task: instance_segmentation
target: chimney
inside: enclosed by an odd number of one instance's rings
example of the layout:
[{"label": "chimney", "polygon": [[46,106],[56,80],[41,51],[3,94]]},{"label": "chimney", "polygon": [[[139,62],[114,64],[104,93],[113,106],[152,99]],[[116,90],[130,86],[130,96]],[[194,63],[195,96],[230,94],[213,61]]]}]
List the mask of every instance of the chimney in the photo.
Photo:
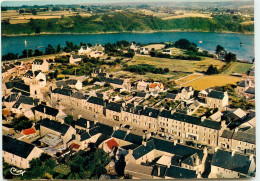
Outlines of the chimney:
[{"label": "chimney", "polygon": [[221,123],[221,127],[223,128],[227,127],[226,126],[225,120],[222,120]]},{"label": "chimney", "polygon": [[[215,148],[215,152],[217,152],[219,148],[218,146],[216,147]],[[206,148],[206,147],[205,146],[205,148]]]},{"label": "chimney", "polygon": [[158,111],[162,112],[164,109],[164,107],[160,107],[160,110]]},{"label": "chimney", "polygon": [[115,131],[119,129],[119,127],[117,126],[113,126],[113,130]]},{"label": "chimney", "polygon": [[253,161],[254,155],[252,153],[249,157],[249,160],[252,161]]},{"label": "chimney", "polygon": [[122,107],[125,107],[126,103],[124,101],[122,104]]},{"label": "chimney", "polygon": [[80,119],[82,116],[83,115],[78,115],[78,119]]},{"label": "chimney", "polygon": [[46,107],[44,105],[44,115],[46,112]]},{"label": "chimney", "polygon": [[137,102],[134,102],[134,107],[135,107],[139,104]]},{"label": "chimney", "polygon": [[171,114],[175,114],[173,113],[177,111],[175,110],[171,110]]},{"label": "chimney", "polygon": [[145,109],[149,106],[145,105],[144,104],[143,109]]},{"label": "chimney", "polygon": [[201,118],[202,123],[206,118],[206,116],[204,116],[202,117]]},{"label": "chimney", "polygon": [[235,154],[235,150],[231,152],[233,153],[230,155],[234,156]]},{"label": "chimney", "polygon": [[197,178],[202,178],[201,173],[199,170],[197,173]]},{"label": "chimney", "polygon": [[160,173],[160,166],[158,164],[158,175],[162,175]]},{"label": "chimney", "polygon": [[142,141],[142,145],[145,146],[147,146],[147,142],[146,141]]},{"label": "chimney", "polygon": [[87,128],[90,128],[90,121],[87,121]]},{"label": "chimney", "polygon": [[173,143],[175,147],[178,141],[176,138],[173,142]]}]

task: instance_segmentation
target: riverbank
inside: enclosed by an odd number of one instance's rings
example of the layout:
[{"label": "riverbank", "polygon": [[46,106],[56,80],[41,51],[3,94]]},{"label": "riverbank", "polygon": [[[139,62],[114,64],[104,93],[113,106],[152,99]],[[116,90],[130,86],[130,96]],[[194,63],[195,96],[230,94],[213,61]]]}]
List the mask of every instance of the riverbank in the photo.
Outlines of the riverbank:
[{"label": "riverbank", "polygon": [[75,33],[67,32],[63,33],[59,32],[58,33],[52,32],[42,32],[38,34],[32,33],[34,34],[2,34],[2,37],[10,37],[27,36],[31,36],[48,35],[93,35],[110,34],[115,34],[130,33],[135,34],[156,33],[173,32],[193,32],[210,33],[222,33],[239,34],[245,34],[254,35],[254,32],[246,32],[242,33],[240,32],[222,31],[217,31],[213,32],[209,31],[189,30],[147,30],[145,31],[123,31],[119,32],[119,31],[110,32],[106,32],[88,33]]}]

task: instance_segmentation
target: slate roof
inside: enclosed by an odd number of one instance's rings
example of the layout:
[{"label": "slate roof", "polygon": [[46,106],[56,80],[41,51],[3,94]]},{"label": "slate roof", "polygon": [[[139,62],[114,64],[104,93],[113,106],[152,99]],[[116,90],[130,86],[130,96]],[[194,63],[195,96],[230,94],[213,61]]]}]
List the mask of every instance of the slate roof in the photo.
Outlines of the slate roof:
[{"label": "slate roof", "polygon": [[249,159],[249,157],[241,154],[235,153],[233,157],[232,154],[232,153],[227,151],[219,150],[217,150],[213,156],[212,161],[212,165],[230,170],[245,174],[247,174],[250,166],[251,162]]},{"label": "slate roof", "polygon": [[31,109],[34,111],[32,112],[37,111],[43,113],[44,113],[44,107],[45,109],[45,114],[50,115],[54,117],[56,117],[59,112],[59,110],[42,104],[40,104]]},{"label": "slate roof", "polygon": [[121,110],[122,104],[117,103],[113,102],[109,102],[106,106],[106,109],[111,110],[117,112],[119,112],[120,114]]},{"label": "slate roof", "polygon": [[243,87],[248,87],[249,85],[249,81],[248,80],[244,80],[238,84],[238,86]]},{"label": "slate roof", "polygon": [[80,141],[84,141],[92,137],[90,135],[88,132],[86,132],[81,135],[80,136]]},{"label": "slate roof", "polygon": [[39,101],[39,99],[35,99],[31,97],[21,95],[17,101],[13,106],[13,108],[17,108],[19,107],[21,103],[29,105],[37,105]]},{"label": "slate roof", "polygon": [[144,92],[136,92],[135,96],[138,97],[142,97],[143,99],[146,95],[146,93]]},{"label": "slate roof", "polygon": [[236,132],[235,132],[232,138],[232,139],[245,142],[253,144],[256,144],[256,136],[255,134],[251,134],[246,132],[240,131]]},{"label": "slate roof", "polygon": [[70,80],[66,80],[65,83],[68,85],[75,85],[77,82],[77,80],[73,79],[68,79]]},{"label": "slate roof", "polygon": [[[32,78],[33,76],[33,72],[30,70],[29,70],[23,75],[26,77]],[[40,72],[41,71],[39,71],[34,71],[35,78]]]},{"label": "slate roof", "polygon": [[113,133],[114,131],[112,126],[111,128],[111,126],[100,123],[98,123],[95,125],[99,128],[99,132],[106,135],[111,136]]},{"label": "slate roof", "polygon": [[129,104],[131,103],[127,104],[124,108],[124,111],[136,114],[141,114],[143,109],[141,106],[134,106],[134,104]]},{"label": "slate roof", "polygon": [[143,140],[143,137],[141,136],[130,133],[125,137],[125,141],[126,141],[136,144],[141,145]]},{"label": "slate roof", "polygon": [[58,87],[64,86],[63,87],[68,85],[66,83],[66,81],[65,83],[62,79],[61,81],[57,81],[56,84],[57,88]]},{"label": "slate roof", "polygon": [[10,137],[5,136],[3,135],[2,149],[7,152],[18,156],[26,159],[30,154],[34,148],[35,146],[32,145],[22,141],[14,139]]},{"label": "slate roof", "polygon": [[133,156],[136,160],[142,157],[150,152],[154,150],[154,144],[153,140],[151,140],[147,142],[146,145],[147,146],[142,145],[134,150],[133,151]]},{"label": "slate roof", "polygon": [[[196,163],[196,159],[200,159],[198,158],[198,154],[196,153],[192,155],[182,161],[182,163],[183,163],[187,165],[193,166],[197,166]],[[199,164],[201,164],[201,160],[199,160]]]},{"label": "slate roof", "polygon": [[231,139],[233,135],[234,131],[235,130],[231,131],[227,129],[225,129],[220,137],[227,138],[227,139]]},{"label": "slate roof", "polygon": [[255,88],[253,87],[249,87],[245,92],[249,94],[251,94],[255,95]]},{"label": "slate roof", "polygon": [[155,149],[166,152],[171,153],[175,155],[183,157],[187,157],[194,154],[194,153],[198,153],[198,154],[201,160],[202,159],[204,154],[203,155],[203,150],[198,149],[183,145],[178,144],[174,145],[172,142],[160,139],[155,138],[151,138],[154,140]]},{"label": "slate roof", "polygon": [[170,166],[166,171],[166,172],[165,176],[173,178],[186,178],[184,179],[193,178],[197,178],[197,175],[195,170],[191,170],[175,166]]},{"label": "slate roof", "polygon": [[84,98],[84,94],[80,92],[76,92],[74,93],[73,93],[71,97],[73,97],[79,99],[83,99]]},{"label": "slate roof", "polygon": [[68,130],[70,127],[69,125],[65,124],[63,124],[59,122],[46,118],[42,120],[41,125],[42,126],[43,126],[50,129],[60,133],[63,135],[65,135]]},{"label": "slate roof", "polygon": [[112,136],[112,137],[124,140],[127,133],[126,131],[120,130],[116,130],[116,132],[115,130]]},{"label": "slate roof", "polygon": [[166,98],[171,99],[175,99],[177,95],[172,93],[167,93]]},{"label": "slate roof", "polygon": [[182,156],[174,155],[171,160],[171,165],[178,166],[180,166],[182,158]]},{"label": "slate roof", "polygon": [[36,59],[32,62],[34,63],[38,63],[42,64],[43,62],[43,60],[41,59]]},{"label": "slate roof", "polygon": [[18,94],[11,94],[3,101],[6,102],[13,102],[17,100],[17,98]]},{"label": "slate roof", "polygon": [[26,91],[21,90],[16,88],[14,88],[10,91],[14,93],[19,93],[19,91],[22,95],[26,96],[30,96],[30,93]]},{"label": "slate roof", "polygon": [[177,112],[174,112],[172,115],[171,112],[172,111],[164,110],[161,112],[160,112],[159,116],[171,119],[177,120],[182,122],[186,122],[192,124],[201,126],[213,129],[220,130],[221,128],[221,123],[213,121],[206,119],[203,121],[201,121],[201,118],[192,116],[185,114]]},{"label": "slate roof", "polygon": [[156,165],[153,167],[152,174],[150,175],[163,178],[165,177],[166,169],[167,171],[167,166],[157,165]]},{"label": "slate roof", "polygon": [[101,80],[107,82],[120,85],[123,85],[124,81],[125,80],[120,79],[112,78],[101,77]]},{"label": "slate roof", "polygon": [[92,136],[93,136],[99,133],[99,128],[96,126],[95,126],[89,130],[89,134]]},{"label": "slate roof", "polygon": [[131,145],[127,145],[120,147],[126,150],[130,150],[129,149],[133,150],[140,146],[141,145],[133,144],[129,144]]},{"label": "slate roof", "polygon": [[30,90],[30,86],[23,83],[23,81],[11,81],[13,82],[9,82],[5,83],[8,90],[9,89],[14,88],[12,89],[12,93],[14,89],[14,92],[22,92],[20,93],[24,92],[29,94]]},{"label": "slate roof", "polygon": [[149,116],[150,117],[157,118],[159,114],[159,110],[148,107],[146,108],[142,111],[142,115]]},{"label": "slate roof", "polygon": [[104,102],[105,103],[103,99],[102,98],[94,97],[91,96],[91,97],[86,101],[90,103],[99,105],[104,106]]},{"label": "slate roof", "polygon": [[214,98],[217,99],[223,99],[224,97],[224,92],[212,90],[208,95],[208,97]]},{"label": "slate roof", "polygon": [[94,121],[91,121],[83,118],[79,118],[81,119],[77,119],[75,122],[75,125],[85,128],[87,128],[87,122],[89,122],[89,128],[93,127],[94,125]]}]

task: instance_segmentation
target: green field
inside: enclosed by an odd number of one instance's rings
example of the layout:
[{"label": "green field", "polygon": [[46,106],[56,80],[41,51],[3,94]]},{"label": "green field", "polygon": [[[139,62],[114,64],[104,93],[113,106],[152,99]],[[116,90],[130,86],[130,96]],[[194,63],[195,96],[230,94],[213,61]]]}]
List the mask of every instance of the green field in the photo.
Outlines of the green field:
[{"label": "green field", "polygon": [[243,74],[247,72],[248,70],[252,68],[253,64],[245,63],[235,62],[231,67],[222,73],[223,74],[229,74],[236,73]]}]

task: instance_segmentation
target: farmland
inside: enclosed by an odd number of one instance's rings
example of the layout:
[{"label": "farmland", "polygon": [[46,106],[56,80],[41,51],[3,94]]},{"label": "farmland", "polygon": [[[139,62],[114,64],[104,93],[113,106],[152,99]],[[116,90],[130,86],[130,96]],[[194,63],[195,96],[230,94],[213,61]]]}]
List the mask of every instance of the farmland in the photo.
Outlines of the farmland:
[{"label": "farmland", "polygon": [[182,84],[195,79],[200,77],[204,75],[202,74],[203,75],[199,74],[193,74],[191,75],[190,75],[186,77],[176,81],[175,82],[177,85]]},{"label": "farmland", "polygon": [[236,82],[241,81],[241,78],[227,75],[214,75],[212,76],[206,76],[196,80],[183,85],[184,86],[191,86],[196,90],[202,90],[211,87],[219,86],[223,86],[229,84],[236,84]]},{"label": "farmland", "polygon": [[221,61],[217,60],[213,58],[203,57],[204,58],[200,61],[196,61],[182,60],[175,59],[159,58],[147,56],[137,55],[135,55],[132,61],[128,63],[128,65],[132,65],[145,64],[153,65],[159,68],[169,68],[170,71],[185,72],[194,72],[199,71],[197,72],[205,71],[208,69],[209,65],[213,64],[212,65],[217,67],[218,68],[219,68],[226,64],[225,63]]},{"label": "farmland", "polygon": [[251,67],[252,69],[253,64],[245,63],[235,62],[230,68],[223,72],[223,74],[227,74],[238,73],[242,74],[247,72]]}]

